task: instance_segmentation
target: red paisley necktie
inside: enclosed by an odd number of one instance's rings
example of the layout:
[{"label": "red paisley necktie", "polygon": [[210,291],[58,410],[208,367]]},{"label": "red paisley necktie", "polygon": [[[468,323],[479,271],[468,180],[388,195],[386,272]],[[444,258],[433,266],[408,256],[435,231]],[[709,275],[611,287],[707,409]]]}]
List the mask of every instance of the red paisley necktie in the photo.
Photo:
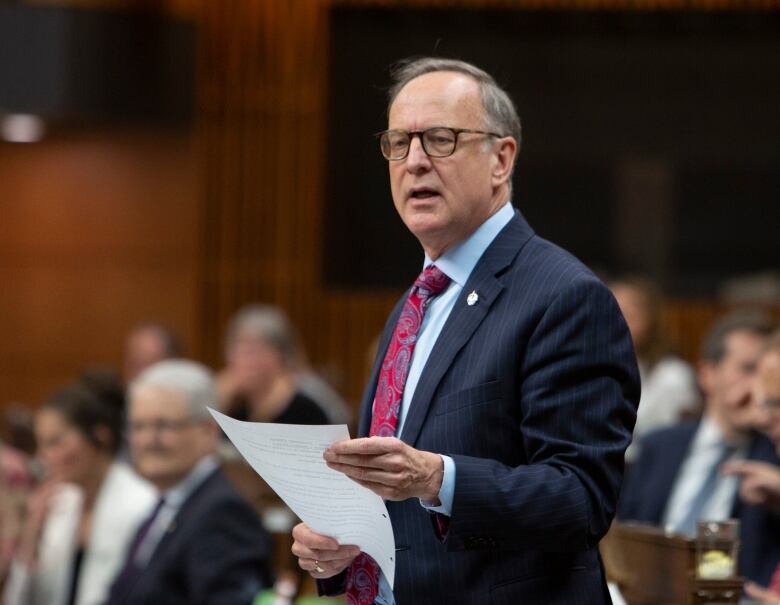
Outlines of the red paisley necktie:
[{"label": "red paisley necktie", "polygon": [[[442,292],[449,285],[450,279],[435,266],[429,266],[418,277],[406,301],[397,323],[380,371],[374,400],[370,430],[370,436],[395,436],[399,411],[410,364],[424,314],[430,299]],[[378,594],[379,567],[369,555],[362,553],[353,561],[348,571],[346,589],[348,605],[371,605]]]}]

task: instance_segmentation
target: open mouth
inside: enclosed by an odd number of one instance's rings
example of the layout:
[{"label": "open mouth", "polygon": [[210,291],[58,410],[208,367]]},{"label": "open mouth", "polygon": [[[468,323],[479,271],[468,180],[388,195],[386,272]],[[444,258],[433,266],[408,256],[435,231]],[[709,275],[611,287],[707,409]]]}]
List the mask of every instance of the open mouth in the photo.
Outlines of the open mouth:
[{"label": "open mouth", "polygon": [[422,187],[413,189],[409,194],[409,198],[412,199],[422,200],[434,197],[440,195],[435,189]]}]

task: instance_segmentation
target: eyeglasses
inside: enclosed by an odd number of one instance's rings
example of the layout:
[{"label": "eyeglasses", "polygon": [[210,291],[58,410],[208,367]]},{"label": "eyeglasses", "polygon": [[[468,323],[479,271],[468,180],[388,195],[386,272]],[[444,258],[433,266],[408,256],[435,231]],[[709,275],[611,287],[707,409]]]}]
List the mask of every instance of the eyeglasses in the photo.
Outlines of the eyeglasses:
[{"label": "eyeglasses", "polygon": [[761,403],[765,409],[775,413],[780,413],[780,397],[774,396],[776,397],[768,397],[762,400]]},{"label": "eyeglasses", "polygon": [[469,129],[461,129],[445,127],[435,127],[420,131],[388,130],[375,134],[380,140],[380,146],[383,156],[390,161],[402,160],[407,157],[413,137],[418,135],[424,152],[430,157],[440,158],[450,156],[455,152],[459,135],[463,133],[472,134],[478,134],[496,137],[503,136],[496,133]]},{"label": "eyeglasses", "polygon": [[152,421],[130,421],[128,424],[128,431],[132,434],[137,434],[146,430],[150,430],[157,434],[164,433],[173,433],[202,421],[200,419],[192,418],[183,418],[181,419],[160,419]]}]

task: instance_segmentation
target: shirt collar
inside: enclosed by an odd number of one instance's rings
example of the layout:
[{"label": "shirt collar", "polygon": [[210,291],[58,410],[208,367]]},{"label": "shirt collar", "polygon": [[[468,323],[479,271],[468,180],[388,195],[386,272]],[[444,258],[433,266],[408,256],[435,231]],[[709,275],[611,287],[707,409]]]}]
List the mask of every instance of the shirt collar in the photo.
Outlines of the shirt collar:
[{"label": "shirt collar", "polygon": [[180,507],[186,500],[203,482],[210,474],[218,468],[218,463],[215,455],[207,455],[199,461],[182,481],[173,487],[161,494],[165,501],[166,505],[176,508]]},{"label": "shirt collar", "polygon": [[498,211],[491,216],[465,240],[448,250],[434,262],[426,253],[423,268],[434,264],[454,282],[462,288],[482,255],[502,229],[509,223],[514,216],[514,211],[511,202],[507,201]]},{"label": "shirt collar", "polygon": [[710,416],[705,414],[702,418],[700,425],[695,438],[694,449],[711,449],[723,447],[725,445],[737,448],[744,448],[749,441],[749,437],[745,437],[741,436],[732,442],[727,443],[721,429],[715,420]]}]

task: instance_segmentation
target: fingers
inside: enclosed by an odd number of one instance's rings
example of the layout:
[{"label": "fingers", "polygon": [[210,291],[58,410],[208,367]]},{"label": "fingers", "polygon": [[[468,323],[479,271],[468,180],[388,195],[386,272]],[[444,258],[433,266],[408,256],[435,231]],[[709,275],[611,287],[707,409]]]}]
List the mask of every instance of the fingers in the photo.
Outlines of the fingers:
[{"label": "fingers", "polygon": [[339,546],[338,542],[332,537],[322,535],[315,532],[304,523],[299,523],[292,529],[292,535],[295,542],[299,542],[304,546],[311,549],[315,549],[319,551],[333,551],[338,550]]},{"label": "fingers", "polygon": [[340,472],[361,483],[365,482],[389,485],[396,485],[399,487],[403,487],[407,485],[409,481],[403,473],[381,470],[371,467],[353,466],[348,464],[328,463],[329,467]]},{"label": "fingers", "polygon": [[385,500],[396,501],[405,500],[412,497],[407,489],[402,487],[380,483],[375,483],[367,481],[363,481],[352,479],[357,483],[377,494]]},{"label": "fingers", "polygon": [[372,437],[341,442],[333,445],[324,455],[327,465],[386,499],[393,500],[402,500],[413,497],[419,497],[430,501],[438,494],[443,478],[443,461],[441,455],[415,449],[395,438]]},{"label": "fingers", "polygon": [[743,475],[748,473],[751,469],[750,464],[740,460],[738,461],[732,461],[722,464],[720,468],[720,473],[724,475]]},{"label": "fingers", "polygon": [[721,466],[720,470],[722,474],[731,475],[739,475],[743,476],[750,475],[765,475],[773,472],[777,472],[771,464],[748,460],[737,460],[725,463]]},{"label": "fingers", "polygon": [[329,454],[324,457],[326,462],[331,468],[335,468],[336,464],[358,468],[367,468],[390,471],[398,471],[404,468],[403,459],[400,455],[385,453],[386,454],[372,455],[342,454]]},{"label": "fingers", "polygon": [[298,542],[294,542],[291,549],[294,555],[300,559],[317,560],[324,563],[334,563],[344,559],[353,559],[360,551],[357,546],[349,545],[342,546],[337,550],[318,550],[309,548]]},{"label": "fingers", "polygon": [[312,530],[306,524],[300,523],[293,528],[293,535],[294,541],[290,551],[298,558],[299,566],[310,573],[314,577],[320,579],[331,577],[343,571],[360,552],[359,547],[352,545],[339,545],[335,539],[317,533]]},{"label": "fingers", "polygon": [[329,455],[339,456],[344,455],[374,456],[388,453],[399,452],[406,446],[401,440],[394,437],[374,437],[362,438],[342,441],[335,443],[328,448],[325,453],[325,458],[327,461]]},{"label": "fingers", "polygon": [[774,605],[780,601],[780,594],[774,592],[764,588],[752,582],[747,582],[744,586],[745,593],[750,597],[765,605]]},{"label": "fingers", "polygon": [[307,558],[302,558],[298,560],[300,567],[314,577],[318,579],[322,579],[331,577],[340,573],[351,564],[355,557],[354,556],[337,559],[327,561],[323,560]]}]

